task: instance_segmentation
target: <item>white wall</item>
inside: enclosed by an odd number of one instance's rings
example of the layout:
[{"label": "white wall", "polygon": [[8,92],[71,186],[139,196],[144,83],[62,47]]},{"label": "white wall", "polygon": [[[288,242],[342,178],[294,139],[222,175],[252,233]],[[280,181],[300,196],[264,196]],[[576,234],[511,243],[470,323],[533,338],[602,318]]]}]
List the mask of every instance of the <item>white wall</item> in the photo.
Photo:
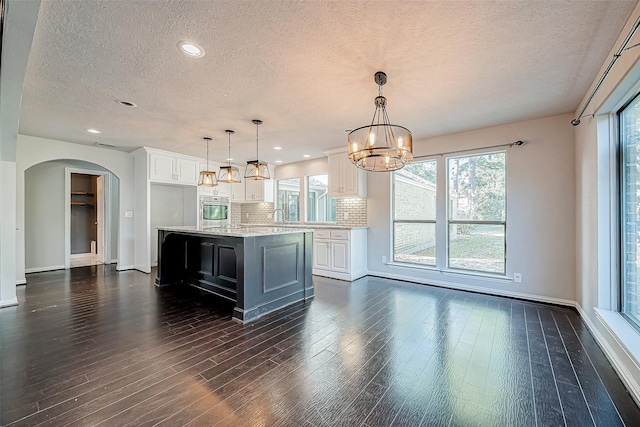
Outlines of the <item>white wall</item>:
[{"label": "white wall", "polygon": [[117,247],[118,260],[117,269],[121,270],[133,268],[134,242],[134,218],[124,218],[124,211],[133,211],[134,199],[133,176],[134,178],[133,158],[130,154],[114,150],[80,145],[65,142],[22,135],[18,135],[16,177],[17,218],[16,261],[16,275],[18,281],[25,280],[25,174],[26,170],[33,166],[47,161],[67,159],[80,160],[98,165],[112,172],[119,180],[119,186],[120,190],[118,208],[119,212],[118,249]]},{"label": "white wall", "polygon": [[151,266],[157,266],[158,240],[158,234],[157,227],[164,226],[197,226],[197,187],[186,187],[171,185],[154,184],[150,184],[150,215],[151,241],[150,245],[151,257]]},{"label": "white wall", "polygon": [[[640,335],[631,328],[626,329],[617,327],[627,325],[616,312],[617,302],[616,291],[619,286],[617,276],[616,237],[615,190],[615,168],[612,162],[615,158],[615,112],[631,97],[640,92],[640,50],[632,49],[624,52],[615,65],[588,107],[584,114],[595,114],[594,118],[583,118],[580,125],[575,128],[576,202],[576,302],[583,318],[636,400],[640,403],[640,354],[632,357],[629,348],[640,347]],[[640,14],[640,5],[638,5],[629,19],[592,85],[593,88]],[[636,34],[630,41],[630,46],[640,42],[640,35]],[[592,89],[586,93],[580,107],[584,104]]]},{"label": "white wall", "polygon": [[328,158],[325,157],[278,166],[275,169],[273,178],[276,180],[298,177],[303,177],[309,175],[323,174],[328,172]]},{"label": "white wall", "polygon": [[[572,305],[575,298],[575,272],[574,131],[570,123],[571,115],[566,114],[421,140],[414,142],[414,156],[428,155],[456,150],[464,150],[524,140],[527,144],[507,149],[507,274],[508,280],[386,265],[381,260],[384,255],[390,261],[392,244],[391,225],[391,175],[383,173],[368,173],[368,269],[371,274],[463,289],[467,289]],[[515,283],[510,279],[514,272],[522,273],[522,283]]]},{"label": "white wall", "polygon": [[40,0],[26,1],[7,0],[3,25],[1,68],[0,73],[0,201],[0,272],[0,307],[8,306],[17,304],[16,283],[24,283],[17,277],[16,254],[17,229],[16,210],[16,151],[23,83],[40,7]]},{"label": "white wall", "polygon": [[[103,172],[108,170],[97,165],[83,161],[65,160],[57,160],[37,164],[25,171],[25,220],[24,224],[25,240],[25,271],[39,271],[64,268],[65,262],[65,168],[69,167]],[[119,221],[118,200],[119,192],[117,178],[112,176],[110,198],[112,224],[109,225],[111,235],[110,254],[104,258],[109,262],[117,258],[118,219]]]}]

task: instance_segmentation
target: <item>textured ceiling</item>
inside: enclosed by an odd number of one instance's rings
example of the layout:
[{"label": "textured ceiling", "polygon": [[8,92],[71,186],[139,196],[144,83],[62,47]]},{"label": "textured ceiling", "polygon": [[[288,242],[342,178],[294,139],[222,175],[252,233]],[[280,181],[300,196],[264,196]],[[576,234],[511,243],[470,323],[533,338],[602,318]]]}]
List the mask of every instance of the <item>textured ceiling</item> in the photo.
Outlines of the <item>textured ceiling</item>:
[{"label": "textured ceiling", "polygon": [[[260,157],[271,163],[279,159],[285,163],[303,160],[303,153],[319,158],[325,150],[341,146],[345,141],[344,129],[366,125],[372,118],[377,87],[373,81],[374,71],[384,70],[390,79],[384,89],[391,121],[409,128],[416,139],[526,119],[574,111],[595,77],[637,1],[323,1],[247,1],[91,0],[75,1],[43,0],[26,77],[19,133],[86,144],[98,142],[131,149],[147,146],[204,157],[203,135],[213,137],[212,160],[226,159],[226,128],[234,129],[232,156],[238,164],[255,157],[255,128],[250,119],[259,118],[265,122],[260,128]],[[179,40],[192,40],[206,49],[204,58],[185,57],[175,46]],[[134,101],[139,107],[130,109],[116,104],[115,99]],[[97,136],[85,132],[88,127],[103,131]],[[271,149],[279,144],[284,150]]]}]

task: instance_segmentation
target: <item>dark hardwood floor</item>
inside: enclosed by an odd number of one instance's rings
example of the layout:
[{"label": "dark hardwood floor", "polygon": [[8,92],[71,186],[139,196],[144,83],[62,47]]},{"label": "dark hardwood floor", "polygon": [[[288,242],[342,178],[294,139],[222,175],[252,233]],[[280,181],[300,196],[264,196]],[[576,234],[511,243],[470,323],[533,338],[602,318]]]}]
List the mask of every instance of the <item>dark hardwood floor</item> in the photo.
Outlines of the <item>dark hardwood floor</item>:
[{"label": "dark hardwood floor", "polygon": [[315,277],[316,299],[310,303],[293,305],[244,326],[231,320],[231,305],[191,288],[154,288],[154,276],[132,271],[118,273],[111,267],[96,266],[28,275],[28,286],[19,288],[20,306],[0,310],[1,424],[13,426],[122,426],[126,425],[195,426],[481,426],[640,425],[640,411],[574,310],[522,301],[369,277],[350,283]]}]

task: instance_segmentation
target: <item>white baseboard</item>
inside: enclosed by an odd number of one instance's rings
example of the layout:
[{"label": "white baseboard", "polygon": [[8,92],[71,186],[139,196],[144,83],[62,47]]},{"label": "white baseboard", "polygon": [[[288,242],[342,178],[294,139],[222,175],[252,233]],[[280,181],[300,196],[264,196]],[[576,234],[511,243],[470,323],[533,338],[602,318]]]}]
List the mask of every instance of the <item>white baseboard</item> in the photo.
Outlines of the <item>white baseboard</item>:
[{"label": "white baseboard", "polygon": [[16,280],[16,286],[21,285],[25,285],[27,283],[26,280],[27,279],[18,279],[20,280]]},{"label": "white baseboard", "polygon": [[[623,362],[619,358],[616,352],[611,345],[609,340],[598,330],[579,303],[575,302],[575,307],[579,313],[581,318],[604,353],[625,386],[630,393],[636,404],[640,406],[640,386]],[[605,322],[601,322],[610,335],[612,340],[616,342],[634,365],[638,368],[638,363],[633,356],[631,356],[625,346],[611,330]]]},{"label": "white baseboard", "polygon": [[14,306],[18,305],[18,301],[16,296],[15,298],[3,300],[0,300],[0,308]]},{"label": "white baseboard", "polygon": [[127,266],[121,266],[116,268],[117,271],[121,271],[130,270],[136,269],[134,265],[131,265]]},{"label": "white baseboard", "polygon": [[119,259],[112,259],[110,262],[110,264],[117,264],[118,260]]},{"label": "white baseboard", "polygon": [[342,280],[351,282],[367,275],[368,273],[367,271],[363,270],[359,272],[349,274],[345,273],[341,273],[329,270],[313,269],[312,274],[314,275]]},{"label": "white baseboard", "polygon": [[65,269],[65,265],[57,265],[55,266],[51,266],[41,267],[31,268],[25,269],[25,273],[34,273],[48,271],[58,270]]},{"label": "white baseboard", "polygon": [[478,286],[465,285],[430,279],[425,279],[418,277],[395,274],[391,274],[383,272],[369,271],[368,275],[417,283],[458,290],[470,291],[498,296],[510,297],[565,306],[575,307],[575,301],[571,300],[557,298],[517,292],[500,290]]}]

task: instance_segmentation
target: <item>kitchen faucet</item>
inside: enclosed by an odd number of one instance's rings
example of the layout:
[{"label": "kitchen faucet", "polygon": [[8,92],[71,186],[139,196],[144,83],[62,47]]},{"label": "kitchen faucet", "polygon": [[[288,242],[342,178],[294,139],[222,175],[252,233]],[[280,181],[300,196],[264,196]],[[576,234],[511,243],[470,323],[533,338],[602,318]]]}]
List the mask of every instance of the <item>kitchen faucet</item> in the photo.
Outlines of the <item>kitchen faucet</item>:
[{"label": "kitchen faucet", "polygon": [[272,213],[272,215],[274,222],[278,222],[276,213],[279,211],[282,213],[282,218],[283,218],[282,222],[286,222],[284,210],[280,208],[276,208]]}]

